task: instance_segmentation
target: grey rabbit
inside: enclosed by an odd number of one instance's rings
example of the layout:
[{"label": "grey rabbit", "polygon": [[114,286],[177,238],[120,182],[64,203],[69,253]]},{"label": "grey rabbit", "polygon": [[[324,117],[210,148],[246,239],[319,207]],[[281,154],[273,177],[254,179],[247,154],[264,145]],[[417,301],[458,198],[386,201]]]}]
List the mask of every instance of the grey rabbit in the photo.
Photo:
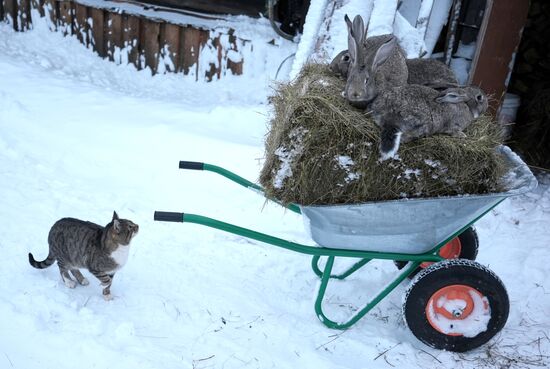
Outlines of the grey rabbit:
[{"label": "grey rabbit", "polygon": [[[363,20],[358,14],[352,22],[346,14],[345,19],[348,29],[348,48],[350,60],[344,94],[347,100],[353,105],[360,108],[366,108],[369,103],[375,99],[379,91],[407,84],[408,74],[404,54],[397,42],[396,37],[390,34],[366,38],[366,31]],[[385,57],[376,60],[383,60],[378,66],[373,63],[378,53],[383,53]]]},{"label": "grey rabbit", "polygon": [[373,117],[376,123],[381,128],[380,159],[384,160],[395,156],[399,148],[400,142],[408,142],[414,139],[439,133],[462,137],[466,136],[462,131],[476,118],[485,112],[488,107],[488,100],[485,94],[480,88],[472,86],[453,87],[440,91],[423,85],[406,85],[382,92],[372,104]]},{"label": "grey rabbit", "polygon": [[348,74],[348,71],[350,63],[350,55],[347,49],[337,54],[330,63],[329,68],[335,74],[344,77],[342,78],[347,78]]},{"label": "grey rabbit", "polygon": [[[452,69],[442,62],[435,59],[424,58],[405,59],[408,72],[407,84],[414,84],[429,85],[439,83],[459,84]],[[330,70],[337,75],[347,78],[350,64],[350,56],[348,50],[343,50],[334,57],[329,66]]]},{"label": "grey rabbit", "polygon": [[77,284],[71,277],[69,272],[75,277],[80,285],[89,285],[88,280],[80,273],[79,268],[86,268],[99,280],[104,288],[103,295],[106,300],[111,300],[110,289],[114,275],[127,262],[130,242],[137,233],[139,229],[138,225],[127,219],[120,219],[115,211],[111,222],[104,227],[94,223],[72,218],[62,218],[52,226],[48,236],[49,252],[47,258],[42,261],[36,261],[30,252],[28,256],[30,265],[38,269],[43,269],[50,266],[57,261],[63,282],[68,288],[74,288]]}]

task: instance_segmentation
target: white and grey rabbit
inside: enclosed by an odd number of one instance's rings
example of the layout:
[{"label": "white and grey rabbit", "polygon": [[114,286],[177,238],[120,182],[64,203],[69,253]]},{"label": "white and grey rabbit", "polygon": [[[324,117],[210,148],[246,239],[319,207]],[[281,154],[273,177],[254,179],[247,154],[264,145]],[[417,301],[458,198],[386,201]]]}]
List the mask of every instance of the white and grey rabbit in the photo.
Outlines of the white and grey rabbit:
[{"label": "white and grey rabbit", "polygon": [[429,136],[435,134],[446,134],[461,137],[465,136],[462,131],[476,118],[485,112],[488,107],[488,100],[485,94],[480,88],[472,86],[454,87],[448,88],[441,91],[422,85],[407,85],[385,91],[379,95],[372,105],[372,112],[375,123],[381,127],[380,159],[385,160],[395,156],[399,148],[400,142],[408,142],[417,138]]},{"label": "white and grey rabbit", "polygon": [[[439,60],[426,58],[405,59],[408,72],[407,84],[412,84],[429,85],[442,83],[459,84],[454,73],[451,68]],[[350,55],[348,50],[343,50],[334,57],[329,66],[330,70],[337,75],[347,78],[351,60]]]},{"label": "white and grey rabbit", "polygon": [[[397,42],[396,37],[390,34],[366,38],[366,31],[363,20],[360,15],[356,15],[352,23],[346,14],[345,19],[348,29],[348,47],[350,62],[347,74],[347,79],[344,94],[347,100],[353,105],[360,108],[366,108],[369,103],[375,99],[379,91],[407,84],[408,73],[404,54]],[[388,54],[382,62],[373,69],[375,55],[380,52]]]}]

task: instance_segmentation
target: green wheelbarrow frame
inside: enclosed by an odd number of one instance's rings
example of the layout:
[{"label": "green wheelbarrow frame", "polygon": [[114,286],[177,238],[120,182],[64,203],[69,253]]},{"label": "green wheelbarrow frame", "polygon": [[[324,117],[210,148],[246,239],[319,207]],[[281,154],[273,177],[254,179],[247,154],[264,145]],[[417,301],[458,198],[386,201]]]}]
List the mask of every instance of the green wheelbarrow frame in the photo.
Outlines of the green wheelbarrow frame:
[{"label": "green wheelbarrow frame", "polygon": [[[437,262],[445,259],[439,255],[439,250],[450,241],[459,235],[479,219],[505,199],[505,197],[497,201],[494,205],[426,253],[416,254],[383,252],[330,248],[313,245],[306,245],[289,241],[283,239],[200,215],[186,213],[155,211],[154,220],[161,221],[193,223],[217,229],[266,243],[299,253],[313,256],[311,265],[315,274],[321,278],[321,282],[315,302],[315,311],[321,322],[331,329],[346,329],[350,327],[364,316],[424,262]],[[408,261],[407,265],[382,290],[345,322],[336,322],[328,318],[323,311],[323,301],[330,278],[343,280],[370,262],[372,260]],[[254,191],[265,194],[262,187],[228,170],[218,166],[199,162],[180,161],[179,169],[203,170],[213,172],[223,176],[232,181]],[[340,274],[332,274],[335,257],[359,258],[360,260]],[[301,215],[301,210],[299,205],[292,203],[285,205],[274,199],[267,198],[296,213]],[[319,267],[320,256],[326,256],[327,260],[323,269]]]}]

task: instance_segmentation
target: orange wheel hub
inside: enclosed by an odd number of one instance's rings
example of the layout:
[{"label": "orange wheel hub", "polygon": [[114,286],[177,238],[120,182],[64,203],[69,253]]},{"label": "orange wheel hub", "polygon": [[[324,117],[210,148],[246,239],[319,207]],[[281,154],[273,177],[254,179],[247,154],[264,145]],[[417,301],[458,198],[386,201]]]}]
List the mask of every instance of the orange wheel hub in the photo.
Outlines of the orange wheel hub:
[{"label": "orange wheel hub", "polygon": [[483,303],[483,309],[487,310],[488,306],[481,293],[474,288],[466,285],[459,285],[457,284],[444,287],[435,292],[428,301],[425,310],[426,316],[428,321],[433,328],[441,333],[451,336],[462,336],[462,333],[446,333],[442,331],[437,321],[440,318],[450,321],[459,321],[468,318],[474,309],[475,305],[474,299],[472,293],[477,294]]},{"label": "orange wheel hub", "polygon": [[[461,253],[462,249],[461,241],[460,241],[459,237],[456,237],[450,241],[444,246],[440,249],[438,254],[442,257],[446,259],[455,259],[459,257]],[[420,265],[421,268],[426,268],[434,262],[425,262]]]}]

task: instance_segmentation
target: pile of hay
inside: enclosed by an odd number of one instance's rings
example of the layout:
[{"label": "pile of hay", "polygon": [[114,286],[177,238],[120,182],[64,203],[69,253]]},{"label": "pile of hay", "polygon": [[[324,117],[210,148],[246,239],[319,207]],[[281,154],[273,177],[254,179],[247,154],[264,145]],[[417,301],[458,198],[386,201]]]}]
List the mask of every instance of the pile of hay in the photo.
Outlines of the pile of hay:
[{"label": "pile of hay", "polygon": [[433,197],[463,194],[479,194],[500,191],[499,180],[506,171],[504,161],[494,150],[502,141],[498,125],[489,117],[481,117],[465,131],[467,138],[459,138],[443,135],[437,135],[400,145],[398,159],[379,162],[378,144],[380,130],[366,112],[353,108],[341,95],[345,82],[332,74],[324,64],[310,64],[304,68],[299,77],[291,83],[279,85],[272,99],[274,112],[266,142],[265,163],[260,176],[260,182],[265,189],[267,195],[288,203],[292,202],[304,205],[339,204],[404,198]]}]

